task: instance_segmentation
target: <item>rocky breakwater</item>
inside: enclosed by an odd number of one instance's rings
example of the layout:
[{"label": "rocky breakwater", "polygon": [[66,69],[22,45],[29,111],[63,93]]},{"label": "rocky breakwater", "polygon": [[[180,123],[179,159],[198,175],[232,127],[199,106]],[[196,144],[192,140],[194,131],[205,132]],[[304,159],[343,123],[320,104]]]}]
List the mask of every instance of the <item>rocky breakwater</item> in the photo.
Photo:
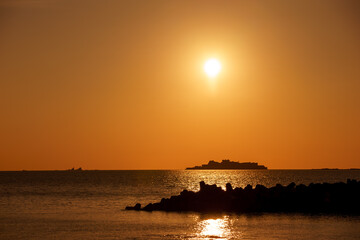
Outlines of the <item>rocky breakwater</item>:
[{"label": "rocky breakwater", "polygon": [[215,185],[208,185],[200,181],[200,191],[196,192],[184,190],[179,195],[161,199],[159,203],[151,203],[142,208],[139,203],[132,207],[128,206],[125,210],[160,211],[171,211],[218,212],[290,212],[313,213],[333,213],[360,214],[360,181],[352,180],[348,179],[346,183],[342,182],[334,183],[312,183],[307,186],[303,184],[297,185],[293,182],[287,186],[278,185],[268,188],[261,185],[256,185],[254,189],[250,184],[243,188],[239,187],[234,189],[229,182],[226,185],[226,191]]}]

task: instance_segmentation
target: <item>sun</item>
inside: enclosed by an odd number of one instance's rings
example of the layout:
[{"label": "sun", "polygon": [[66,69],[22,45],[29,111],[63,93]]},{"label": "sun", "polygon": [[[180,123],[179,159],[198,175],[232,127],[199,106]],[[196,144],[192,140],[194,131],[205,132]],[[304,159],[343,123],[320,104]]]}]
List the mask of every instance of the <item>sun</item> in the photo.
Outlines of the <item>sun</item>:
[{"label": "sun", "polygon": [[206,61],[204,65],[204,70],[207,75],[212,78],[216,77],[219,73],[221,70],[221,64],[217,59],[213,58],[212,58]]}]

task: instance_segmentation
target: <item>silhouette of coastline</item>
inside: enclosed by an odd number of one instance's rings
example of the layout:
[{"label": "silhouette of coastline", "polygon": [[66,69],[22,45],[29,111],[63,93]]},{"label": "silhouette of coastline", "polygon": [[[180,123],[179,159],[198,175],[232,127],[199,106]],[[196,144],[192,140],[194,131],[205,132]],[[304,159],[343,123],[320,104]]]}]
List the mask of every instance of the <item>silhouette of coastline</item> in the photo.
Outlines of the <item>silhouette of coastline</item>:
[{"label": "silhouette of coastline", "polygon": [[338,168],[320,168],[318,169],[310,169],[313,170],[341,170]]},{"label": "silhouette of coastline", "polygon": [[238,163],[240,162],[231,161],[227,159],[223,160],[221,161],[223,162],[217,162],[213,160],[211,160],[207,163],[209,164],[203,164],[202,166],[198,166],[186,168],[186,170],[193,170],[212,169],[261,169],[265,170],[268,168],[263,165],[258,165],[258,163],[252,162],[246,162]]},{"label": "silhouette of coastline", "polygon": [[138,202],[134,207],[129,206],[124,209],[129,210],[156,211],[175,211],[180,212],[184,211],[203,212],[237,212],[241,213],[252,212],[280,212],[319,213],[360,214],[360,181],[352,180],[348,179],[346,183],[342,182],[334,183],[312,183],[307,186],[303,184],[297,185],[293,182],[287,186],[278,185],[268,188],[262,185],[257,185],[254,189],[250,184],[243,188],[237,188],[233,189],[230,183],[227,183],[225,192],[222,188],[215,185],[207,185],[204,181],[200,182],[200,191],[196,192],[184,190],[179,195],[161,199],[159,203],[151,203],[142,208]]},{"label": "silhouette of coastline", "polygon": [[66,170],[69,171],[83,171],[83,169],[81,167],[77,169],[73,168]]}]

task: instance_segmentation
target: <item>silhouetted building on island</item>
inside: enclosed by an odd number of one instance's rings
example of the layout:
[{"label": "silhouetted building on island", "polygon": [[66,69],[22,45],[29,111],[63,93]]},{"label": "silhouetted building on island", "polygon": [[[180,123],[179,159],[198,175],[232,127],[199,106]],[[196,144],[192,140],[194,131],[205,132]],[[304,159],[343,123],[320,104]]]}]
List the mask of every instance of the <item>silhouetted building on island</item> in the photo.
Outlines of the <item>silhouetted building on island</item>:
[{"label": "silhouetted building on island", "polygon": [[198,166],[186,168],[186,170],[193,170],[212,169],[266,169],[268,168],[263,165],[259,165],[258,163],[252,162],[246,162],[238,163],[240,162],[231,161],[228,159],[224,159],[226,160],[222,160],[222,162],[217,162],[213,160],[211,160],[207,163],[209,164],[203,164],[202,166]]}]

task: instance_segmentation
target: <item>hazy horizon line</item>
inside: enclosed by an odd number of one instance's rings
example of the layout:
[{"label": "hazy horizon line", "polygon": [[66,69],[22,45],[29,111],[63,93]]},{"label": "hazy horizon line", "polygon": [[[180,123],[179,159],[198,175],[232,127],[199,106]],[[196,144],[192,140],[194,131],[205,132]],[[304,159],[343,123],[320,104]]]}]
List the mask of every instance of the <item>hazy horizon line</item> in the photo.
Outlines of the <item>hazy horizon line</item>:
[{"label": "hazy horizon line", "polygon": [[85,171],[178,171],[182,170],[191,171],[221,171],[232,170],[230,171],[238,170],[242,171],[247,170],[255,171],[282,170],[360,170],[360,168],[355,167],[347,168],[329,168],[325,167],[323,168],[285,168],[263,169],[189,169],[191,170],[185,169],[80,169],[82,170],[74,169],[41,169],[43,170],[38,169],[34,169],[8,170],[0,170],[0,172],[17,172],[30,171],[34,172],[47,171],[72,171],[76,172]]}]

